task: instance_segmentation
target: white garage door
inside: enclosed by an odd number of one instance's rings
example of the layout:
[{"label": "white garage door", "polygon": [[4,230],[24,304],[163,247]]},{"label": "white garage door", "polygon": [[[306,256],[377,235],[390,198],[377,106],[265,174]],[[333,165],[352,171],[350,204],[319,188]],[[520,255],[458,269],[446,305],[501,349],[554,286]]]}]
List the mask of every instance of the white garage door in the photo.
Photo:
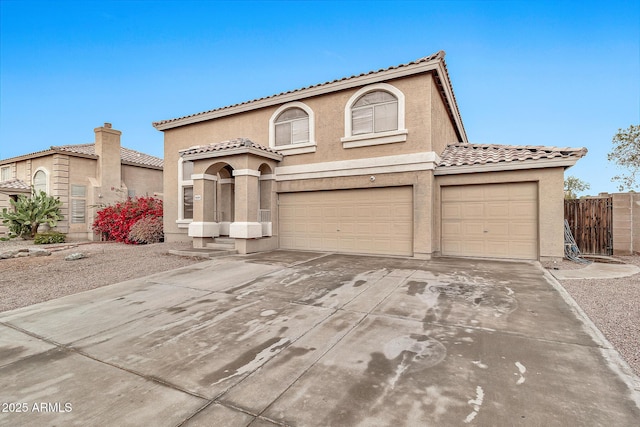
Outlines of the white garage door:
[{"label": "white garage door", "polygon": [[532,182],[523,183],[491,184],[442,187],[442,255],[525,259],[538,259],[538,245],[537,184]]},{"label": "white garage door", "polygon": [[413,252],[413,202],[412,187],[391,187],[386,188],[287,193],[279,193],[279,223],[280,247],[284,249],[313,250],[336,252],[399,255],[411,256]]}]

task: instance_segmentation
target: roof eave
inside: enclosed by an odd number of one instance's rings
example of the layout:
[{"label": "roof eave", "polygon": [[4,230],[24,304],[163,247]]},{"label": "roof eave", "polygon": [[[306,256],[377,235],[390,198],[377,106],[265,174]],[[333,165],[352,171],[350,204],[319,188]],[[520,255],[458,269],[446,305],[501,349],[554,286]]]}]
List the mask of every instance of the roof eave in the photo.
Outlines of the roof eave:
[{"label": "roof eave", "polygon": [[177,119],[166,123],[154,123],[153,125],[157,130],[162,131],[231,115],[316,96],[380,82],[428,72],[436,72],[441,80],[445,82],[443,86],[444,94],[451,106],[451,110],[458,133],[463,142],[468,142],[448,75],[444,66],[444,59],[440,56],[430,61],[358,76],[321,85],[281,94],[200,114]]},{"label": "roof eave", "polygon": [[567,158],[546,159],[491,163],[457,166],[440,166],[435,169],[434,174],[439,176],[444,175],[450,175],[472,173],[495,172],[519,170],[539,169],[544,168],[555,168],[562,167],[566,169],[576,164],[580,157],[571,157]]},{"label": "roof eave", "polygon": [[133,162],[121,160],[121,164],[124,165],[138,167],[150,169],[153,169],[162,171],[163,167],[161,166],[151,165]]},{"label": "roof eave", "polygon": [[200,152],[191,154],[181,154],[181,157],[185,160],[197,160],[214,158],[245,154],[251,154],[279,161],[283,160],[283,155],[281,154],[262,150],[252,147],[237,147],[239,148],[225,149],[226,150]]}]

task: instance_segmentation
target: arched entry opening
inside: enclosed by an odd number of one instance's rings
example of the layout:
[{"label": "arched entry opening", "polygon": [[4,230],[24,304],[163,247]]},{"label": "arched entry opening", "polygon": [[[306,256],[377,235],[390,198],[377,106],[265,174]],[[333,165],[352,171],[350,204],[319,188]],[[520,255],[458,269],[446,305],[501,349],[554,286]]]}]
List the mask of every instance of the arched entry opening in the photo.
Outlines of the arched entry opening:
[{"label": "arched entry opening", "polygon": [[189,236],[193,237],[194,247],[203,247],[215,237],[229,236],[229,226],[234,217],[235,203],[235,193],[233,171],[233,167],[225,162],[216,162],[209,165],[205,164],[198,166],[196,161],[196,168],[204,172],[191,175],[193,182],[193,221],[189,226]]},{"label": "arched entry opening", "polygon": [[234,221],[235,213],[235,186],[233,174],[233,168],[228,164],[218,171],[218,175],[216,217],[216,222],[220,223],[220,236],[229,236],[229,226]]}]

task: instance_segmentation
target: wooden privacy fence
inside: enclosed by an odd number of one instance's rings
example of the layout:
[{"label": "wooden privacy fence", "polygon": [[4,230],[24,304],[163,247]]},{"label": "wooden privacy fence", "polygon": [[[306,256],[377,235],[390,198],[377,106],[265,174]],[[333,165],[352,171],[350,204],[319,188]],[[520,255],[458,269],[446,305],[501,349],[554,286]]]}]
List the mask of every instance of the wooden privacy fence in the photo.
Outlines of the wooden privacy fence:
[{"label": "wooden privacy fence", "polygon": [[612,197],[602,197],[600,198],[570,199],[565,199],[564,204],[564,217],[568,221],[570,229],[582,254],[605,255],[613,255],[612,224],[613,224],[612,215],[613,208]]}]

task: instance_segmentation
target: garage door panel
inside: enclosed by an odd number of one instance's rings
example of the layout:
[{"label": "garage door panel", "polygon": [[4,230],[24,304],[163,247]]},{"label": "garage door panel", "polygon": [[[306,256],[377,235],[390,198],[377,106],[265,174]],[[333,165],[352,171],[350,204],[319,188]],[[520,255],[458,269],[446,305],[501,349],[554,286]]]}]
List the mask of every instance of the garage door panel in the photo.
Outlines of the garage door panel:
[{"label": "garage door panel", "polygon": [[483,219],[485,215],[485,211],[486,207],[483,203],[477,202],[470,202],[466,205],[460,205],[461,218],[473,220],[474,219]]},{"label": "garage door panel", "polygon": [[484,235],[485,226],[483,221],[465,221],[460,223],[462,230],[462,234],[459,238],[463,238],[466,236]]},{"label": "garage door panel", "polygon": [[[358,253],[368,253],[402,255],[413,255],[413,194],[412,187],[395,187],[390,188],[324,191],[301,193],[285,193],[279,195],[280,247],[284,249],[304,249]],[[313,211],[322,212],[322,219],[315,221],[316,227],[313,231],[308,227],[300,228],[294,227],[290,224],[308,224]],[[316,240],[315,233],[321,235],[321,241]]]},{"label": "garage door panel", "polygon": [[501,202],[486,202],[486,209],[484,213],[490,218],[495,219],[502,218],[507,219],[509,218],[510,206],[507,201]]},{"label": "garage door panel", "polygon": [[441,192],[442,234],[441,241],[442,253],[446,255],[490,257],[525,259],[537,259],[538,254],[537,183],[523,183],[485,184],[463,186],[443,187]]},{"label": "garage door panel", "polygon": [[513,219],[513,217],[524,217],[526,218],[531,216],[531,212],[536,209],[536,203],[529,201],[515,201],[510,203],[510,215]]}]

